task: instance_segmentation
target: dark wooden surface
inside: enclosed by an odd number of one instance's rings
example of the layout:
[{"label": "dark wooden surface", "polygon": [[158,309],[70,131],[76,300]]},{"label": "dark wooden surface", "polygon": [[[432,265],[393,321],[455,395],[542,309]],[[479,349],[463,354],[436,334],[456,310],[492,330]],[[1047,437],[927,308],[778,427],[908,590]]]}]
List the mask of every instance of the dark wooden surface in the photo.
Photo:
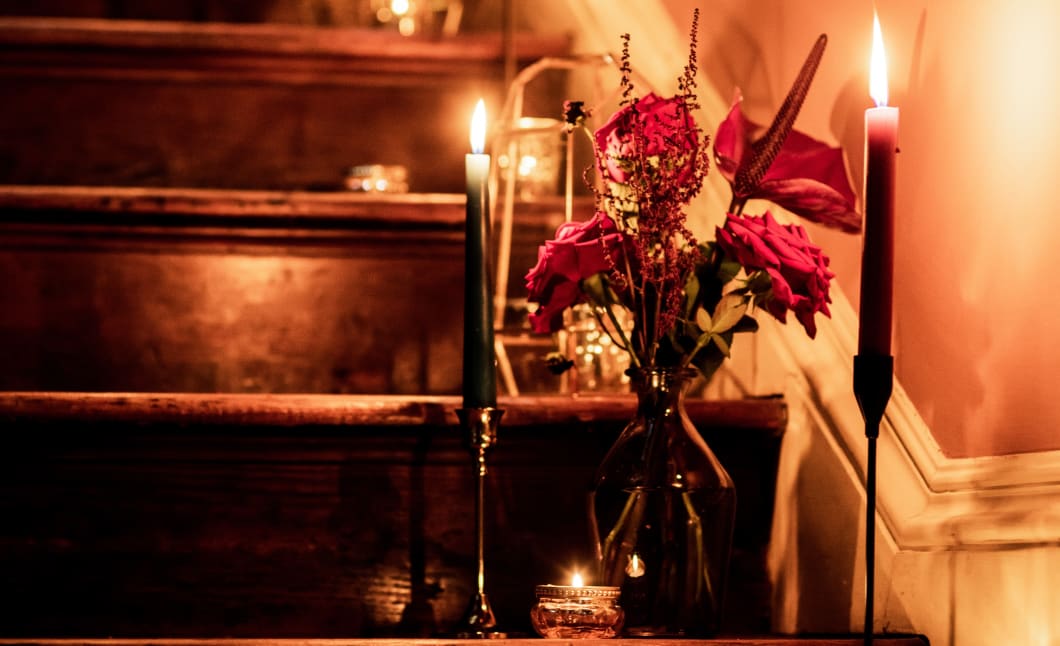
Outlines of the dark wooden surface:
[{"label": "dark wooden surface", "polygon": [[[457,426],[456,409],[461,405],[459,396],[385,395],[364,396],[144,393],[0,392],[0,420],[9,423],[50,424],[62,423],[117,424],[209,426],[213,427],[259,425],[279,428],[308,426],[343,427]],[[621,394],[587,394],[575,396],[536,396],[500,397],[498,407],[504,410],[504,428],[612,424],[628,421],[634,411],[635,397]],[[687,399],[686,407],[693,420],[706,428],[744,429],[765,437],[781,437],[786,426],[786,405],[778,398],[738,400]]]},{"label": "dark wooden surface", "polygon": [[[356,194],[162,188],[0,186],[0,341],[0,390],[187,392],[271,392],[452,394],[459,389],[463,271],[464,196],[455,194],[363,195]],[[511,294],[525,295],[521,277],[536,259],[536,248],[562,219],[559,200],[521,208],[513,250]],[[522,392],[557,388],[558,380],[545,370],[541,350],[519,363]]]},{"label": "dark wooden surface", "polygon": [[[474,574],[471,459],[451,411],[459,399],[373,396],[327,396],[5,393],[0,396],[0,418],[6,448],[0,456],[0,635],[23,636],[322,637],[431,635],[454,624],[469,599]],[[566,582],[571,568],[590,564],[584,497],[591,474],[632,409],[632,396],[591,398],[503,398],[506,415],[487,481],[487,583],[498,617],[511,631],[528,633],[534,584]],[[772,511],[777,452],[786,417],[782,401],[712,402],[690,401],[690,412],[736,481],[740,496],[730,590],[731,628],[744,634],[768,631],[770,594],[764,559]]]},{"label": "dark wooden surface", "polygon": [[[467,646],[482,641],[437,639],[345,639],[329,640],[291,639],[261,639],[257,640],[221,639],[176,640],[172,639],[106,640],[75,639],[69,640],[10,640],[0,639],[0,644],[25,644],[29,646],[283,646]],[[864,642],[861,637],[816,637],[776,636],[772,637],[732,637],[716,639],[613,639],[609,640],[511,639],[489,640],[499,646],[623,646],[641,646],[648,644],[655,646],[861,646]],[[927,646],[928,641],[922,636],[894,636],[880,635],[873,642],[879,646]]]},{"label": "dark wooden surface", "polygon": [[[362,29],[329,29],[273,24],[194,23],[52,18],[0,18],[0,81],[5,99],[0,105],[0,183],[266,189],[336,190],[350,166],[365,164],[405,165],[411,192],[457,192],[463,189],[463,159],[472,108],[479,97],[485,97],[495,115],[503,100],[503,50],[500,34],[467,34],[449,38],[406,38],[392,32]],[[518,67],[544,56],[565,54],[570,46],[564,37],[535,36],[517,41]],[[560,84],[548,81],[529,98],[528,113],[559,117],[563,98]]]}]

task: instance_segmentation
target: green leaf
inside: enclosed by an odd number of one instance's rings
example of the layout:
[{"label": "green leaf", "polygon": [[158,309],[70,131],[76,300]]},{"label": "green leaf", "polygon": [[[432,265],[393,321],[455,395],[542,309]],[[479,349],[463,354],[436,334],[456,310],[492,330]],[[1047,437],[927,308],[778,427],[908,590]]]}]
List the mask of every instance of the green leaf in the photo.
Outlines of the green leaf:
[{"label": "green leaf", "polygon": [[582,280],[580,285],[582,290],[594,305],[602,307],[609,307],[613,304],[618,304],[619,302],[616,294],[611,290],[609,282],[604,272],[600,272]]},{"label": "green leaf", "polygon": [[[714,373],[719,369],[726,359],[725,355],[719,350],[718,346],[710,342],[710,338],[707,334],[707,338],[703,340],[705,345],[694,355],[690,364],[698,369],[703,376],[709,380]],[[724,339],[731,339],[731,333],[725,333],[719,336]]]},{"label": "green leaf", "polygon": [[709,329],[711,333],[718,334],[730,330],[743,318],[748,306],[748,300],[743,294],[731,293],[723,296],[714,311]]},{"label": "green leaf", "polygon": [[758,322],[754,317],[745,314],[740,320],[732,329],[733,332],[756,332],[759,328]]},{"label": "green leaf", "polygon": [[695,320],[700,329],[704,331],[704,334],[708,334],[712,328],[712,320],[710,315],[705,308],[701,307],[696,312]]},{"label": "green leaf", "polygon": [[726,284],[733,280],[739,273],[742,268],[740,263],[725,256],[721,263],[719,265],[717,276],[722,285]]},{"label": "green leaf", "polygon": [[751,293],[758,295],[764,294],[772,289],[772,278],[765,270],[758,270],[749,276],[747,286]]},{"label": "green leaf", "polygon": [[699,296],[700,286],[700,282],[698,277],[694,271],[690,273],[685,285],[685,317],[689,319],[695,306]]},{"label": "green leaf", "polygon": [[711,340],[714,342],[725,357],[728,358],[731,356],[730,351],[730,346],[729,342],[724,339],[721,335],[717,334],[711,334]]}]

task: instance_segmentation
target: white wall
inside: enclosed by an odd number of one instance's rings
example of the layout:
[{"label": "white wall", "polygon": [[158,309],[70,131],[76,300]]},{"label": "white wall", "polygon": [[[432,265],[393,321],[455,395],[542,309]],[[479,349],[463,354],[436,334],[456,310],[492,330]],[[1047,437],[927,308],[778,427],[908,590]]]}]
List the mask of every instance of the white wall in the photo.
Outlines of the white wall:
[{"label": "white wall", "polygon": [[[1051,394],[1060,374],[1060,301],[1051,297],[1059,282],[1054,250],[1060,242],[1060,187],[1054,179],[1060,166],[1060,65],[1060,4],[1052,0],[894,0],[877,3],[889,55],[892,104],[901,108],[896,239],[895,336],[896,373],[945,453],[954,457],[991,455],[1060,448],[1060,399]],[[762,87],[768,96],[757,98],[764,119],[777,105],[815,35],[828,33],[829,48],[797,127],[841,144],[847,151],[856,186],[862,174],[863,110],[867,105],[867,61],[871,38],[872,2],[806,0],[705,3],[705,14],[733,27],[720,30],[721,50],[760,55],[756,64],[706,67],[720,92],[733,83]],[[859,241],[816,229],[812,231],[835,259],[841,285],[851,303],[858,303]],[[673,2],[675,20],[694,2]]]}]

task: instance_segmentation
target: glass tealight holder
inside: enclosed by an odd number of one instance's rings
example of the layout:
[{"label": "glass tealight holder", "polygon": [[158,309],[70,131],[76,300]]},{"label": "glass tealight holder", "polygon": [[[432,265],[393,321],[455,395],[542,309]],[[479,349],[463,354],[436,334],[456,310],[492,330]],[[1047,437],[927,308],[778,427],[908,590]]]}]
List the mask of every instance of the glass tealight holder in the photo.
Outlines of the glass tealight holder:
[{"label": "glass tealight holder", "polygon": [[541,637],[553,639],[589,639],[612,638],[618,636],[624,620],[624,612],[618,604],[620,588],[616,586],[573,586],[537,585],[536,590],[537,602],[530,612],[533,627]]}]

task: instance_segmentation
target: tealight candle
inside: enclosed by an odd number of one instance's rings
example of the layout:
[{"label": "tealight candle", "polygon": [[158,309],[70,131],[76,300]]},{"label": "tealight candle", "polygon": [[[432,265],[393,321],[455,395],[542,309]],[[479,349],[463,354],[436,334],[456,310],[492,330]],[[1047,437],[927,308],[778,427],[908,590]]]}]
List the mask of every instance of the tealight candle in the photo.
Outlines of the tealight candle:
[{"label": "tealight candle", "polygon": [[531,611],[531,619],[534,629],[541,637],[556,639],[587,639],[612,638],[618,636],[624,619],[624,611],[617,605],[621,589],[616,586],[585,586],[580,574],[575,573],[570,585],[538,585],[535,590],[538,601]]}]

